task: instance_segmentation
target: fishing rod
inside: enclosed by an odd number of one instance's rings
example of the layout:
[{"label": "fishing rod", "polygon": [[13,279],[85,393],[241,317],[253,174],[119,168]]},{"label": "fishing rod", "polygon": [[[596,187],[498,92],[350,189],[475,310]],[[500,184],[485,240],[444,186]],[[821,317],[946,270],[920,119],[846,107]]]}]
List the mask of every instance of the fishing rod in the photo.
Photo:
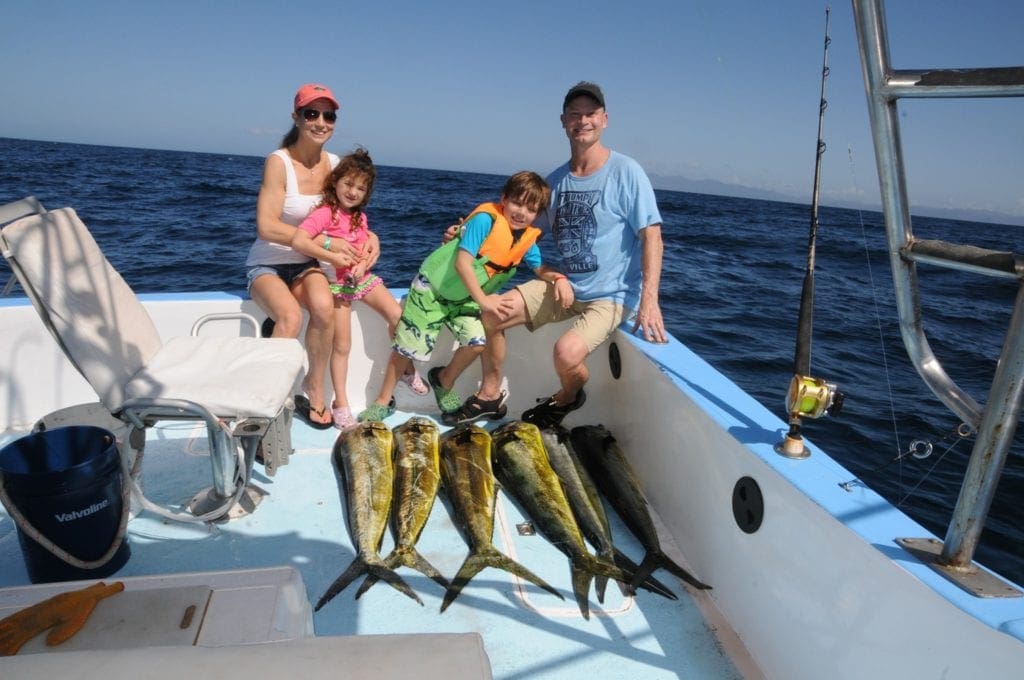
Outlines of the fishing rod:
[{"label": "fishing rod", "polygon": [[828,49],[831,41],[829,28],[830,7],[825,8],[825,34],[814,175],[807,261],[801,295],[794,363],[794,373],[787,392],[786,403],[789,420],[789,429],[783,441],[776,448],[780,454],[792,458],[805,458],[810,454],[804,445],[800,430],[802,418],[817,418],[826,414],[837,415],[842,405],[843,395],[836,389],[836,385],[810,376],[810,362],[813,318],[815,252],[818,227],[818,209],[821,163],[826,147],[823,137],[823,124],[827,101],[825,97],[827,76],[830,70],[828,64]]}]

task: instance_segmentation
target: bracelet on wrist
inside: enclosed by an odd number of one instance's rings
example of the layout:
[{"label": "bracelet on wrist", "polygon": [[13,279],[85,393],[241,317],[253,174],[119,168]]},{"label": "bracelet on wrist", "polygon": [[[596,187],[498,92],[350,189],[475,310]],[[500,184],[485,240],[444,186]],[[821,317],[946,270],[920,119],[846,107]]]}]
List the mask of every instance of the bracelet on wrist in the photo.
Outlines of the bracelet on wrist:
[{"label": "bracelet on wrist", "polygon": [[322,246],[324,250],[330,251],[330,247],[332,239],[331,236],[327,235],[324,241]]}]

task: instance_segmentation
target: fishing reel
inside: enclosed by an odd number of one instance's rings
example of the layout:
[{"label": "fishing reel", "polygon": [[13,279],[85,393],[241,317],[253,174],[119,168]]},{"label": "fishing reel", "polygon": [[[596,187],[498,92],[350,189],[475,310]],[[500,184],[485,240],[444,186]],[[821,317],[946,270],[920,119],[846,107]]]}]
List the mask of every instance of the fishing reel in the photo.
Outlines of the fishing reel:
[{"label": "fishing reel", "polygon": [[818,418],[826,414],[834,416],[838,415],[841,410],[844,399],[844,394],[838,390],[836,385],[821,379],[797,374],[793,376],[787,392],[786,402],[787,410],[791,418]]}]

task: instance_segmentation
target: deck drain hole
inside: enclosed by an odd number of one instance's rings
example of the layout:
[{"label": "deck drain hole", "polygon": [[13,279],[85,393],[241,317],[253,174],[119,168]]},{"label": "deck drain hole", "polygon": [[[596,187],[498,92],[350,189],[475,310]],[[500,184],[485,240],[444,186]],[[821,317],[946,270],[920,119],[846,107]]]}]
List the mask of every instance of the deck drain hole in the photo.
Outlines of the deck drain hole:
[{"label": "deck drain hole", "polygon": [[749,534],[756,532],[762,523],[764,512],[763,496],[757,483],[752,477],[742,477],[737,482],[734,488],[732,498],[732,507],[735,520],[741,530]]},{"label": "deck drain hole", "polygon": [[615,342],[611,342],[609,345],[608,356],[611,374],[614,379],[619,379],[621,375],[621,357],[619,349]]}]

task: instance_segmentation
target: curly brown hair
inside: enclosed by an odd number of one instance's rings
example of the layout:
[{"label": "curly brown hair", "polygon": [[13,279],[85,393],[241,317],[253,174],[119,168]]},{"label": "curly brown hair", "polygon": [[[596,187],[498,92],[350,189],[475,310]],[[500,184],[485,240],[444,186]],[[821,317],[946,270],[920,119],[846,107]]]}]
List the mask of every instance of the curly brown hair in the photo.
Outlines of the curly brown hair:
[{"label": "curly brown hair", "polygon": [[367,186],[367,191],[361,203],[352,208],[352,226],[354,230],[363,226],[363,210],[371,198],[376,177],[376,170],[368,151],[358,146],[354,152],[343,157],[338,164],[325,179],[322,188],[322,198],[319,205],[331,207],[332,219],[336,219],[341,206],[336,191],[337,181],[348,175],[353,175],[365,179]]}]

